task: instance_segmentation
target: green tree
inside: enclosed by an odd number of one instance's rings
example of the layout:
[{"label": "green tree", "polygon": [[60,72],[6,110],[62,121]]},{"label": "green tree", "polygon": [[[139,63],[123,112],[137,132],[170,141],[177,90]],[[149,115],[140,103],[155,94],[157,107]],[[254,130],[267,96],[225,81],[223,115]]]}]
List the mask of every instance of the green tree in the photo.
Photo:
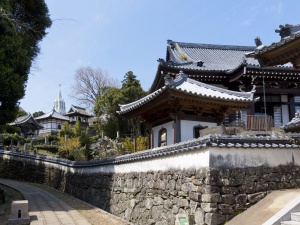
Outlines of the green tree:
[{"label": "green tree", "polygon": [[132,134],[138,126],[135,124],[140,124],[135,121],[126,119],[122,117],[116,112],[120,110],[119,104],[126,104],[137,100],[141,98],[147,94],[142,88],[139,81],[131,70],[125,74],[124,79],[122,82],[122,88],[110,87],[106,87],[106,91],[104,95],[98,97],[96,103],[94,112],[96,116],[101,116],[101,120],[97,123],[99,128],[96,130],[100,130],[106,134],[109,138],[115,138],[118,130],[122,136],[128,136]]},{"label": "green tree", "polygon": [[74,133],[72,129],[70,124],[68,122],[64,122],[64,123],[61,130],[60,129],[59,136],[61,137],[65,137],[65,135],[69,135],[67,136],[72,137],[74,136]]},{"label": "green tree", "polygon": [[46,29],[51,26],[51,21],[49,17],[48,10],[44,0],[1,0],[0,5],[0,78],[1,82],[0,95],[0,126],[12,121],[18,116],[18,110],[19,100],[23,98],[25,94],[25,90],[31,65],[39,52],[39,43],[46,34]]},{"label": "green tree", "polygon": [[37,111],[39,112],[34,112],[32,115],[34,118],[37,117],[41,116],[45,114],[43,111]]},{"label": "green tree", "polygon": [[139,80],[137,80],[135,75],[134,75],[132,71],[130,71],[125,74],[124,79],[122,82],[121,93],[122,91],[123,99],[123,104],[131,103],[132,102],[137,100],[146,95],[146,93],[142,88]]},{"label": "green tree", "polygon": [[74,133],[75,137],[81,137],[81,125],[79,120],[76,120],[75,126],[74,129]]}]

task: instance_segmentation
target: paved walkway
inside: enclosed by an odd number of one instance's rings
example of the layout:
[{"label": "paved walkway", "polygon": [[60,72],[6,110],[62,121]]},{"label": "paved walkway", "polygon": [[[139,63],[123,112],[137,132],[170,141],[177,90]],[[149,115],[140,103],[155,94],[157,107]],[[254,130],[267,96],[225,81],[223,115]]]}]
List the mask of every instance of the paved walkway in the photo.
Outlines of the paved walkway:
[{"label": "paved walkway", "polygon": [[29,204],[29,213],[31,222],[30,225],[90,225],[90,223],[76,210],[71,207],[63,201],[46,191],[36,187],[29,185],[26,183],[12,180],[4,179],[0,178],[0,183],[13,188],[17,190],[23,194],[24,199],[28,200]]},{"label": "paved walkway", "polygon": [[243,224],[252,225],[261,225],[290,203],[292,201],[296,198],[300,196],[300,189],[288,189],[282,190],[273,191],[264,198],[254,205],[225,224],[228,225],[239,225]]}]

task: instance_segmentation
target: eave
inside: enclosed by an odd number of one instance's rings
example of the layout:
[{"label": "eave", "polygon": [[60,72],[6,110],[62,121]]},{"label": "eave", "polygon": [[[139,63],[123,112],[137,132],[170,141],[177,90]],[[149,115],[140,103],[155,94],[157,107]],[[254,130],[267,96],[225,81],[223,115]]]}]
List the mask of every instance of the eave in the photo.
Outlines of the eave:
[{"label": "eave", "polygon": [[187,93],[183,91],[170,88],[171,87],[166,87],[159,95],[153,98],[149,101],[120,114],[128,118],[140,117],[140,119],[148,120],[153,120],[153,118],[157,118],[156,113],[164,114],[162,117],[166,118],[171,118],[171,114],[178,113],[187,113],[200,116],[207,114],[218,116],[232,113],[238,110],[246,108],[254,102],[254,100],[250,101],[242,101],[220,98],[212,98],[208,96],[204,96],[194,95],[191,93]]},{"label": "eave", "polygon": [[291,35],[289,38],[283,39],[277,43],[273,43],[273,44],[258,51],[254,53],[254,58],[258,59],[262,67],[268,66],[281,65],[290,62],[293,64],[294,68],[299,69],[300,67],[300,33],[299,33]]}]

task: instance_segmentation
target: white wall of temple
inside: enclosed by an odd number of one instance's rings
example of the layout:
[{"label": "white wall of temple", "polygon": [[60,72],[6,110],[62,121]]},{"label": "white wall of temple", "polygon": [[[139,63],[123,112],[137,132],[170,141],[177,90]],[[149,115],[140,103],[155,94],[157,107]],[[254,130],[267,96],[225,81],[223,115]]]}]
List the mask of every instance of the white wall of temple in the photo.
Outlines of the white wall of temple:
[{"label": "white wall of temple", "polygon": [[194,137],[194,127],[200,125],[205,127],[206,125],[208,128],[217,126],[217,124],[215,123],[203,122],[197,121],[181,120],[181,142],[193,139]]},{"label": "white wall of temple", "polygon": [[262,166],[275,167],[281,165],[293,165],[300,166],[300,148],[274,148],[270,147],[271,148],[212,148],[210,151],[210,167],[223,167],[236,168],[255,167]]},{"label": "white wall of temple", "polygon": [[170,121],[170,122],[162,124],[158,126],[152,128],[153,132],[153,140],[154,148],[157,147],[158,147],[159,135],[159,131],[163,128],[165,128],[167,131],[167,145],[169,145],[173,144],[173,121]]},{"label": "white wall of temple", "polygon": [[[9,152],[5,153],[1,152],[0,157],[17,160],[34,164],[43,164],[48,167],[56,168],[73,173],[87,174],[92,173],[125,173],[136,172],[159,171],[209,168],[241,168],[265,166],[268,167],[274,167],[282,165],[289,165],[300,166],[300,151],[299,147],[295,148],[275,148],[271,147],[267,148],[248,148],[240,147],[242,148],[214,147],[210,146],[204,148],[194,149],[190,151],[184,151],[173,154],[163,155],[155,157],[143,159],[138,159],[127,162],[117,163],[118,164],[95,165],[95,162],[87,162],[86,166],[74,165],[63,161],[59,159],[55,162],[46,161],[42,158],[44,157],[24,155],[11,155]],[[125,157],[137,156],[141,153],[134,153]],[[154,154],[156,150],[148,150],[149,152]],[[120,159],[123,157],[116,157]]]}]

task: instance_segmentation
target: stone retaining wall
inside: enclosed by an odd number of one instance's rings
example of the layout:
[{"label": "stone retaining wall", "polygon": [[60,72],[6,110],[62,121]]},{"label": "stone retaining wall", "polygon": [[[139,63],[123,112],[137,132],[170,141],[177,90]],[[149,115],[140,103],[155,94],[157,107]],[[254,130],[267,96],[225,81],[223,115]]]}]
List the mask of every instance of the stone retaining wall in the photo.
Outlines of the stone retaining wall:
[{"label": "stone retaining wall", "polygon": [[280,166],[271,168],[264,166],[249,168],[226,169],[216,168],[210,168],[177,170],[122,173],[94,173],[86,174],[72,173],[68,170],[37,162],[32,159],[32,163],[18,159],[5,159],[0,156],[0,177],[34,182],[43,183],[63,191],[134,223],[139,224],[173,225],[175,221],[175,215],[179,213],[188,213],[196,224],[216,225],[224,223],[264,197],[269,191],[274,190],[300,187],[300,167],[291,165]]}]

